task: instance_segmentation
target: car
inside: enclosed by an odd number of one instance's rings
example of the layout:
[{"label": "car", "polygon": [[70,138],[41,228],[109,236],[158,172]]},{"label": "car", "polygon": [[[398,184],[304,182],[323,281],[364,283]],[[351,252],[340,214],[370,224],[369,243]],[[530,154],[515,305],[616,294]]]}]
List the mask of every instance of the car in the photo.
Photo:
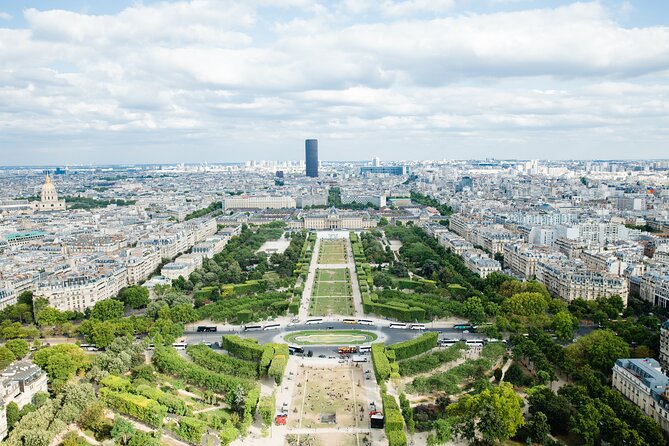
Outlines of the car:
[{"label": "car", "polygon": [[309,350],[308,349],[307,356],[308,357],[312,357],[313,355],[313,351]]},{"label": "car", "polygon": [[334,329],[334,327],[332,326],[328,326],[327,329],[330,330]]},{"label": "car", "polygon": [[319,358],[326,358],[326,355],[322,354],[317,357]]}]

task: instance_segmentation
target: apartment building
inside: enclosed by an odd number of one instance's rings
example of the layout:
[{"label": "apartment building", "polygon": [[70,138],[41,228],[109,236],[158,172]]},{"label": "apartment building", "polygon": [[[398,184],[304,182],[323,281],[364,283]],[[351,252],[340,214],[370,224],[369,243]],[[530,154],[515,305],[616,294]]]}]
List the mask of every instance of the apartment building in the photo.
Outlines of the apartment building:
[{"label": "apartment building", "polygon": [[114,297],[128,284],[127,268],[119,265],[112,268],[101,268],[95,271],[80,273],[76,272],[61,276],[56,276],[38,283],[35,293],[48,299],[51,306],[62,311],[73,311],[84,312],[86,308],[92,307],[98,301]]},{"label": "apartment building", "polygon": [[655,420],[665,432],[669,432],[669,378],[662,371],[660,365],[654,358],[640,358],[638,359],[618,359],[613,367],[612,386],[629,400],[640,408],[644,414]]},{"label": "apartment building", "polygon": [[466,267],[471,271],[477,274],[482,278],[487,277],[490,273],[501,271],[501,266],[499,262],[491,258],[483,251],[475,249],[463,253],[462,257]]},{"label": "apartment building", "polygon": [[660,342],[659,361],[660,365],[665,372],[669,371],[669,320],[663,323],[660,328]]},{"label": "apartment building", "polygon": [[229,197],[224,200],[224,209],[271,209],[294,208],[296,207],[296,203],[295,199],[289,196],[237,196]]},{"label": "apartment building", "polygon": [[35,394],[39,392],[47,392],[47,376],[41,368],[26,359],[17,361],[12,363],[0,373],[0,441],[6,437],[8,429],[6,415],[6,408],[9,403],[15,402],[20,409],[32,401]]},{"label": "apartment building", "polygon": [[640,286],[640,297],[644,300],[654,305],[666,308],[669,306],[669,269],[663,269],[661,270],[656,270],[648,271],[641,277]]},{"label": "apartment building", "polygon": [[505,244],[503,253],[504,259],[504,268],[508,268],[515,274],[529,280],[535,279],[536,271],[536,265],[538,261],[544,259],[548,256],[546,252],[536,250],[527,244],[514,243],[514,244]]},{"label": "apartment building", "polygon": [[629,293],[627,280],[619,276],[602,272],[588,270],[582,262],[578,260],[569,261],[565,260],[546,260],[537,261],[535,272],[537,280],[545,284],[550,293],[568,301],[576,299],[594,300],[600,297],[608,297],[619,294],[625,304]]}]

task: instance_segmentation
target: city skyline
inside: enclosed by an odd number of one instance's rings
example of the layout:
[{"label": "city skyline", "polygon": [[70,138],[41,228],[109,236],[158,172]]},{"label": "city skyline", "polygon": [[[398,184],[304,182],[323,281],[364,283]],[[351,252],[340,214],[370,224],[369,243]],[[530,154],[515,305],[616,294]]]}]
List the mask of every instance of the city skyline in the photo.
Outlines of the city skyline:
[{"label": "city skyline", "polygon": [[587,2],[555,1],[483,1],[296,2],[277,7],[261,2],[120,2],[101,4],[78,0],[55,2],[25,0],[0,6],[0,155],[0,165],[139,164],[193,162],[225,163],[253,159],[301,159],[305,137],[320,138],[322,160],[370,159],[380,154],[385,159],[462,159],[621,159],[662,158],[667,151],[669,96],[666,79],[669,66],[669,5],[656,1],[639,4],[614,0]]}]

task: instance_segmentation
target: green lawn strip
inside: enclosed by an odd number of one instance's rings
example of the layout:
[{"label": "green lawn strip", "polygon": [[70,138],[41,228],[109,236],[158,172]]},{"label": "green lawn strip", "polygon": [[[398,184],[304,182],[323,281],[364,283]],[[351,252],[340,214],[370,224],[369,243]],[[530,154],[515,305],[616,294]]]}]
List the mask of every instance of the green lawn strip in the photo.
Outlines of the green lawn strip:
[{"label": "green lawn strip", "polygon": [[[363,344],[372,342],[377,339],[377,335],[371,332],[359,330],[307,330],[286,334],[283,339],[289,344],[306,345],[332,345]],[[364,335],[364,339],[359,338]],[[311,337],[313,341],[308,340]]]},{"label": "green lawn strip", "polygon": [[312,297],[310,308],[310,316],[324,316],[330,314],[349,315],[353,315],[353,307],[352,298],[349,296],[335,296],[333,297]]},{"label": "green lawn strip", "polygon": [[352,288],[348,282],[317,282],[313,292],[311,296],[348,296],[352,295]]}]

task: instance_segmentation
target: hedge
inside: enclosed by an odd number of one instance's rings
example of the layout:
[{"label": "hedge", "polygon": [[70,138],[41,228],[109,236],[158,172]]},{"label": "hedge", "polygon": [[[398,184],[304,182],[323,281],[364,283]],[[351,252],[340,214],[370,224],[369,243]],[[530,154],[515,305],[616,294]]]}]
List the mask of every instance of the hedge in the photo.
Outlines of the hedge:
[{"label": "hedge", "polygon": [[404,322],[410,322],[425,321],[425,309],[418,307],[408,307],[408,305],[399,302],[391,304],[378,303],[374,300],[375,295],[364,292],[362,295],[363,309],[366,314],[375,314]]},{"label": "hedge", "polygon": [[281,355],[276,355],[273,359],[268,370],[267,375],[272,378],[273,378],[277,385],[281,384],[286,365],[288,360],[287,356]]},{"label": "hedge", "polygon": [[388,446],[407,446],[407,439],[406,435],[404,431],[393,431],[385,433],[388,439]]},{"label": "hedge", "polygon": [[269,427],[273,422],[276,405],[276,397],[274,392],[271,396],[267,396],[261,397],[259,402],[257,411],[260,417],[264,427]]},{"label": "hedge", "polygon": [[100,389],[100,394],[105,403],[110,407],[124,414],[132,417],[145,423],[151,427],[158,429],[162,427],[164,418],[167,413],[167,408],[155,401],[140,395],[136,395],[125,392],[116,392],[104,387]]},{"label": "hedge", "polygon": [[399,371],[402,376],[408,376],[415,375],[419,373],[427,372],[437,368],[443,364],[457,360],[462,356],[462,351],[466,350],[466,346],[464,342],[459,342],[443,350],[434,351],[424,355],[399,362]]},{"label": "hedge", "polygon": [[399,405],[393,396],[386,393],[382,395],[383,410],[385,421],[385,430],[387,434],[394,431],[404,431],[404,420]]},{"label": "hedge", "polygon": [[108,388],[113,391],[120,392],[124,392],[128,390],[131,386],[131,382],[127,379],[120,377],[116,375],[108,375],[100,381],[101,385]]},{"label": "hedge", "polygon": [[174,395],[169,394],[149,385],[138,385],[132,392],[154,400],[167,408],[168,413],[172,413],[178,415],[188,415],[189,410],[184,400]]},{"label": "hedge", "polygon": [[264,347],[258,344],[255,339],[242,338],[236,335],[225,335],[222,339],[223,348],[229,352],[229,354],[240,359],[257,362],[261,360],[262,355],[264,351]]},{"label": "hedge", "polygon": [[222,393],[226,399],[226,403],[230,404],[234,403],[235,393],[240,386],[248,392],[255,388],[255,384],[251,381],[210,371],[203,367],[193,363],[183,358],[172,348],[157,345],[152,360],[159,371],[177,376],[189,383],[212,391]]},{"label": "hedge", "polygon": [[218,353],[202,343],[197,345],[191,345],[187,347],[187,352],[193,362],[209,370],[220,373],[253,380],[258,378],[257,364],[253,362],[239,359],[223,354]]},{"label": "hedge", "polygon": [[176,431],[177,435],[182,439],[196,445],[201,444],[203,437],[207,430],[207,426],[205,422],[193,417],[182,417],[179,421],[179,425]]},{"label": "hedge", "polygon": [[385,347],[383,343],[372,343],[371,346],[371,354],[374,371],[378,383],[380,383],[386,380],[390,375],[391,371],[390,364],[385,352]]},{"label": "hedge", "polygon": [[395,352],[396,360],[406,359],[420,354],[430,350],[436,347],[438,342],[438,332],[427,332],[416,338],[388,346],[387,348]]}]

